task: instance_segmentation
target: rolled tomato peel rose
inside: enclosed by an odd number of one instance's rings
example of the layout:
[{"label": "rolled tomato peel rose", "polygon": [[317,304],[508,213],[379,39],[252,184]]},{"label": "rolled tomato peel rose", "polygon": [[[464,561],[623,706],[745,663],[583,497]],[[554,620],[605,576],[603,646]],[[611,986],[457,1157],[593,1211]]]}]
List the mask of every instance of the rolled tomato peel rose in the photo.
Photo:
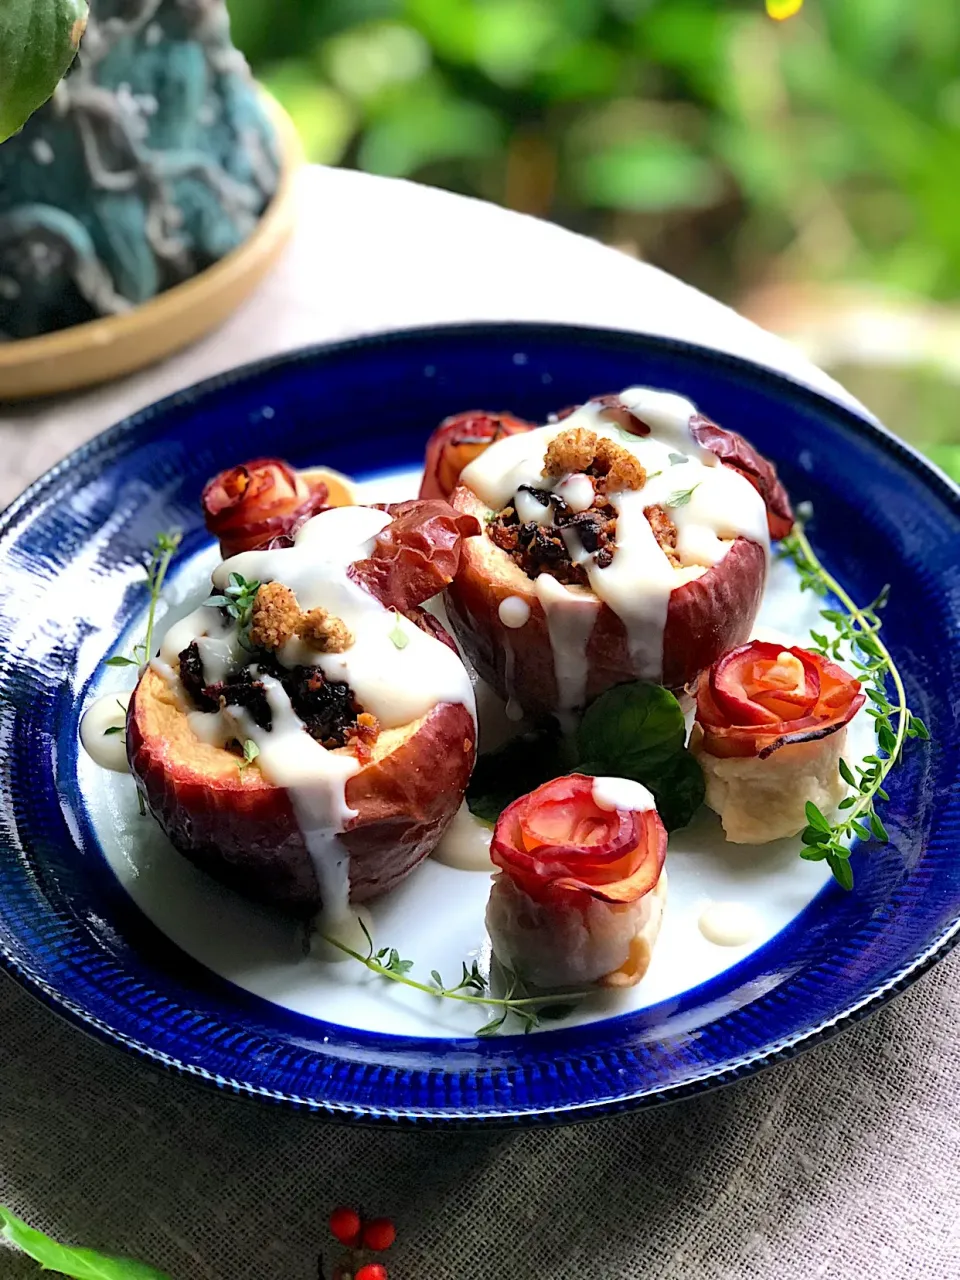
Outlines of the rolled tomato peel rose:
[{"label": "rolled tomato peel rose", "polygon": [[805,649],[755,641],[728,652],[700,677],[696,693],[696,721],[690,745],[704,769],[708,805],[720,815],[728,840],[743,843],[761,843],[796,834],[807,825],[805,806],[809,800],[824,812],[834,809],[848,790],[839,773],[839,761],[846,738],[846,726],[865,702],[860,683],[836,664]]},{"label": "rolled tomato peel rose", "polygon": [[328,501],[328,487],[323,481],[306,479],[282,460],[262,458],[227,469],[211,479],[204,488],[201,500],[207,530],[220,541],[221,553],[225,559],[242,552],[262,547],[280,537],[292,535],[308,519],[324,509]]},{"label": "rolled tomato peel rose", "polygon": [[534,987],[545,989],[593,984],[624,986],[636,984],[647,970],[661,919],[667,883],[663,870],[667,837],[649,792],[635,783],[573,774],[547,783],[514,802],[501,814],[491,844],[491,857],[501,871],[494,880],[487,911],[487,926],[499,961]]},{"label": "rolled tomato peel rose", "polygon": [[469,411],[448,417],[431,435],[426,446],[424,473],[419,496],[423,499],[448,499],[456,487],[463,469],[493,443],[505,436],[531,430],[534,425],[509,414],[496,414],[484,411]]}]

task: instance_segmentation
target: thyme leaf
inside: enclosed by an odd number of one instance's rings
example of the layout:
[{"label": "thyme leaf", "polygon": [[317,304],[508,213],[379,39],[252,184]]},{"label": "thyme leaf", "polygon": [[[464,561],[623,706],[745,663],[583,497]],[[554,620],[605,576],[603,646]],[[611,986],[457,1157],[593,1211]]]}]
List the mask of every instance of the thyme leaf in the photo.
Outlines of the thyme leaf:
[{"label": "thyme leaf", "polygon": [[694,493],[701,483],[699,482],[685,490],[676,491],[667,498],[665,505],[669,508],[677,509],[686,506],[690,501]]},{"label": "thyme leaf", "polygon": [[491,995],[487,980],[480,971],[476,960],[469,970],[464,962],[460,981],[454,985],[446,985],[437,969],[430,972],[431,984],[422,983],[410,976],[415,962],[402,958],[395,948],[385,946],[375,951],[372,936],[359,916],[358,922],[368,947],[366,956],[336,938],[322,933],[324,941],[365,966],[371,972],[381,977],[438,998],[449,999],[484,1007],[490,1012],[490,1019],[474,1033],[481,1038],[493,1035],[502,1029],[509,1014],[518,1018],[527,1033],[544,1021],[567,1016],[588,993],[584,991],[568,991],[561,993],[529,996],[517,975],[504,970],[507,986],[503,997]]}]

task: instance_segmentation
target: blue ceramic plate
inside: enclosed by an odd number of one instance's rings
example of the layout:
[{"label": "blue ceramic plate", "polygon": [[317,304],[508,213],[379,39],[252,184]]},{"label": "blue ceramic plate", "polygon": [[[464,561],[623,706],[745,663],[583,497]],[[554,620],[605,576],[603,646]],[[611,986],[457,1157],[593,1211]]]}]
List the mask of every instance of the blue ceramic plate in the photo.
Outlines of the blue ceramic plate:
[{"label": "blue ceramic plate", "polygon": [[[492,325],[413,331],[308,351],[228,374],[152,407],[104,434],[46,475],[4,514],[0,528],[0,723],[0,946],[6,970],[71,1022],[152,1062],[229,1090],[333,1116],[459,1124],[574,1120],[676,1098],[734,1079],[814,1044],[890,999],[950,948],[960,927],[957,775],[960,722],[960,495],[942,476],[896,439],[823,398],[749,364],[676,343],[564,326]],[[892,780],[884,817],[891,840],[855,851],[856,891],[811,881],[763,945],[727,956],[705,975],[652,987],[654,997],[532,1035],[478,1041],[467,1027],[412,1034],[403,1021],[349,1020],[276,992],[204,956],[143,894],[154,873],[109,832],[110,803],[93,794],[77,744],[78,716],[103,678],[103,657],[138,637],[144,604],[140,559],[158,530],[179,526],[185,535],[172,593],[210,549],[197,506],[204,480],[222,467],[265,453],[362,476],[417,467],[427,432],[448,413],[482,405],[536,419],[595,394],[639,383],[682,391],[711,417],[743,433],[776,462],[793,497],[814,502],[812,540],[828,566],[856,598],[869,601],[887,581],[893,590],[884,633],[905,677],[911,706],[932,729],[933,745],[912,744]],[[210,937],[237,928],[229,896],[190,870],[192,928]],[[182,862],[169,850],[157,859],[168,868]],[[118,810],[117,829],[135,821]]]}]

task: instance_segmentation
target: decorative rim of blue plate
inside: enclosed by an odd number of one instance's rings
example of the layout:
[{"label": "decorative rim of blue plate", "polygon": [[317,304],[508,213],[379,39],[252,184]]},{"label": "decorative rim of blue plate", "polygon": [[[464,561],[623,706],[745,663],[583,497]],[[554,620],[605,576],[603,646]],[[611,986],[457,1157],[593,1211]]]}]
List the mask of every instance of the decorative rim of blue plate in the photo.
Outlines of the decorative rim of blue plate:
[{"label": "decorative rim of blue plate", "polygon": [[[697,992],[719,1015],[692,1025],[684,1001],[582,1027],[497,1040],[418,1040],[352,1031],[285,1013],[208,974],[191,961],[160,968],[151,960],[175,952],[115,886],[103,889],[124,920],[138,919],[138,947],[107,947],[70,912],[71,868],[83,861],[83,833],[67,823],[56,783],[76,762],[76,712],[84,689],[63,695],[58,683],[26,710],[23,696],[37,679],[4,645],[0,662],[0,736],[7,759],[0,786],[0,964],[30,992],[78,1027],[162,1067],[238,1095],[261,1098],[330,1117],[455,1125],[570,1121],[683,1098],[752,1073],[823,1041],[886,1003],[946,954],[960,937],[960,870],[951,871],[949,855],[960,820],[955,774],[960,732],[942,716],[938,778],[931,778],[932,763],[907,767],[901,807],[892,795],[891,809],[910,825],[914,840],[858,860],[866,872],[856,937],[843,932],[853,896],[828,887],[780,937]],[[588,353],[600,364],[639,359],[673,371],[672,384],[706,381],[715,397],[741,396],[755,420],[737,425],[789,472],[791,464],[770,447],[772,406],[796,427],[829,426],[816,440],[826,459],[839,450],[875,466],[880,505],[861,495],[871,536],[891,542],[904,518],[882,505],[902,490],[917,540],[942,524],[943,536],[922,570],[906,567],[937,607],[928,630],[957,636],[960,586],[940,584],[960,542],[960,489],[920,454],[876,424],[788,377],[736,357],[665,338],[567,325],[491,323],[432,327],[385,333],[282,355],[224,373],[143,409],[78,449],[36,481],[0,517],[0,601],[13,599],[10,543],[22,546],[55,506],[57,491],[163,436],[162,425],[214,404],[230,389],[258,391],[257,383],[374,359],[468,359],[471,351],[507,365],[510,352],[526,349],[523,366],[561,348]],[[828,944],[842,953],[825,964],[763,987],[762,976],[784,962],[788,944],[808,959]],[[917,649],[922,678],[935,685],[950,657],[926,675],[932,657]],[[856,533],[839,571],[848,578],[858,572]],[[27,801],[20,780],[28,766],[38,798]],[[848,535],[843,508],[825,522]],[[912,634],[905,620],[894,624],[894,640]],[[808,483],[828,484],[833,473],[828,466]],[[0,645],[8,619],[0,611]]]}]

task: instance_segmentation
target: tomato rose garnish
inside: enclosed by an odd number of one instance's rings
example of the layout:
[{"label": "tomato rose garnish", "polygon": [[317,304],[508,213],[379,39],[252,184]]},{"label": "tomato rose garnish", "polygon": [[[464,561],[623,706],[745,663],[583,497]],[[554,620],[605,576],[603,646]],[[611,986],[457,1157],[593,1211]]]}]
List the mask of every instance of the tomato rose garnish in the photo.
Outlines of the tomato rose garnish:
[{"label": "tomato rose garnish", "polygon": [[738,472],[753,485],[763,499],[767,509],[768,526],[771,538],[775,541],[785,538],[793,526],[794,516],[786,490],[778,478],[775,467],[761,455],[739,434],[725,430],[709,420],[699,415],[692,420],[690,428],[693,437],[701,447],[715,454],[725,465]]},{"label": "tomato rose garnish", "polygon": [[223,558],[261,547],[278,537],[291,536],[309,518],[326,508],[329,487],[322,481],[305,479],[284,461],[276,459],[258,459],[221,472],[206,484],[201,499],[207,530],[219,539]]},{"label": "tomato rose garnish", "polygon": [[497,414],[481,411],[468,411],[448,418],[434,431],[427,443],[423,478],[419,495],[421,499],[447,499],[457,485],[462,470],[493,443],[504,437],[533,429],[533,424],[505,413]]},{"label": "tomato rose garnish", "polygon": [[715,757],[757,757],[764,759],[783,746],[824,738],[845,726],[865,702],[860,683],[836,664],[807,650],[754,640],[727,653],[698,679],[696,719],[703,732],[703,749]]},{"label": "tomato rose garnish", "polygon": [[451,582],[459,569],[462,538],[480,534],[480,524],[474,517],[457,512],[444,501],[411,500],[384,507],[393,520],[377,538],[372,555],[368,558],[354,563],[349,570],[349,576],[360,583],[386,606],[405,613],[434,596]]},{"label": "tomato rose garnish", "polygon": [[654,808],[638,811],[605,808],[594,797],[594,779],[578,773],[550,781],[512,803],[500,815],[491,844],[491,859],[533,899],[543,901],[555,895],[584,895],[611,904],[633,903],[653,889],[661,876],[668,835]]}]

